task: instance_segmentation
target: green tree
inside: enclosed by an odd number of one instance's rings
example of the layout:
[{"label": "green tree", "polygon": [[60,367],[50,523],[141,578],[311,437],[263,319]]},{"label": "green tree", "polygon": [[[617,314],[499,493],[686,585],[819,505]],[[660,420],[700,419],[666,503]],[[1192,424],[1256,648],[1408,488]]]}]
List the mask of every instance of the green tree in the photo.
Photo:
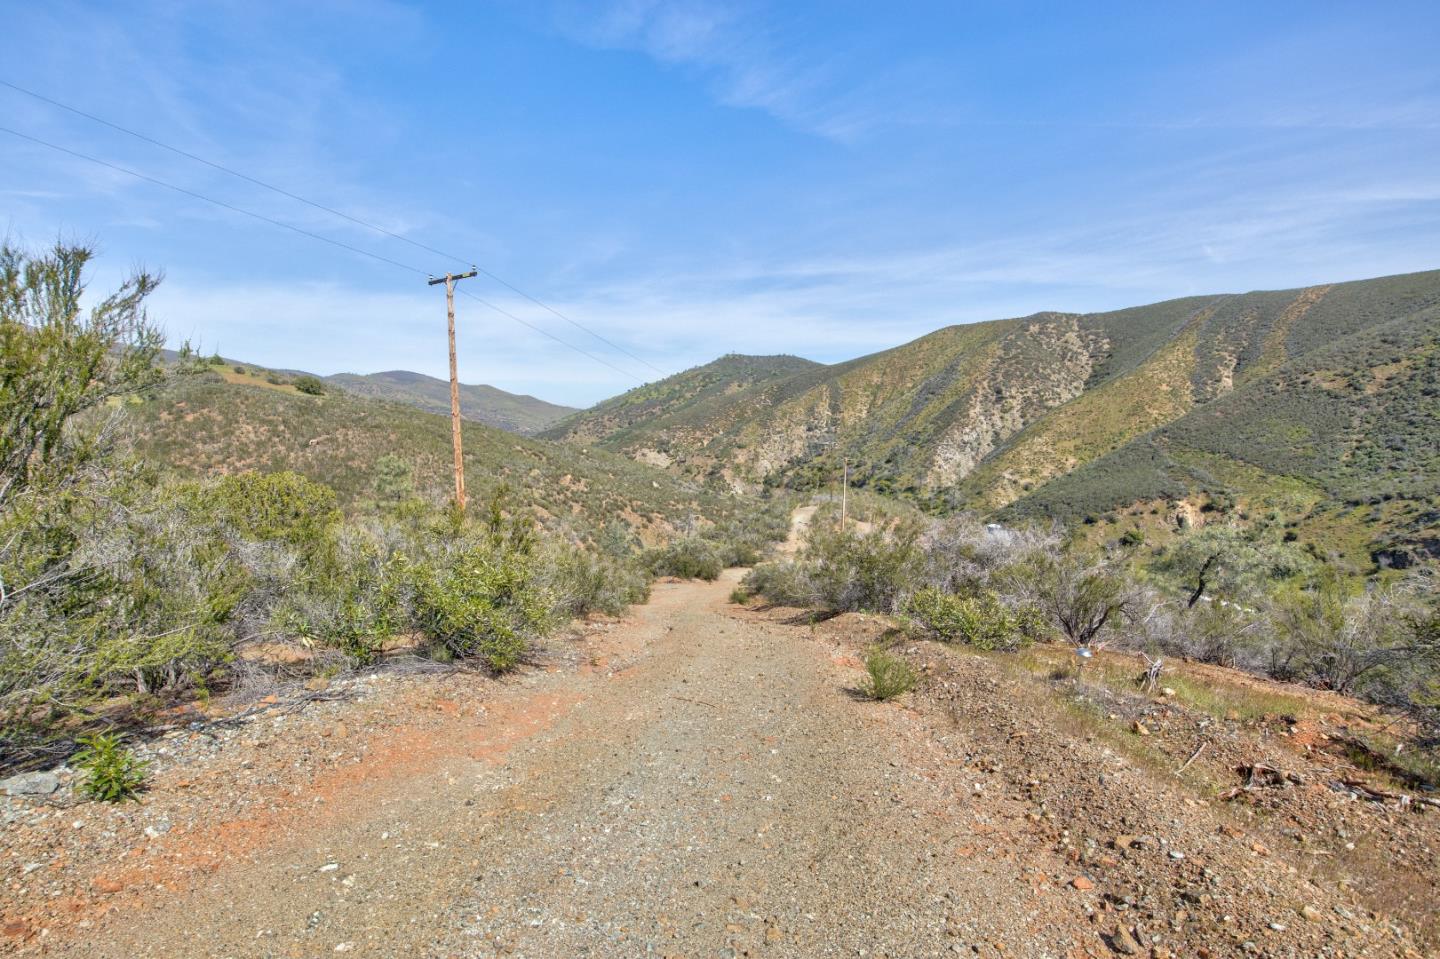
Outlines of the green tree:
[{"label": "green tree", "polygon": [[403,458],[390,452],[376,460],[373,473],[373,483],[377,499],[381,503],[393,506],[410,497],[414,490],[413,472],[409,463]]},{"label": "green tree", "polygon": [[1192,607],[1212,590],[1232,600],[1252,599],[1267,592],[1271,585],[1314,570],[1315,562],[1300,549],[1275,537],[1270,526],[1247,528],[1231,523],[1214,523],[1187,535],[1163,554],[1154,566],[1156,571],[1173,579],[1188,591],[1187,607]]},{"label": "green tree", "polygon": [[158,275],[139,271],[85,313],[80,304],[86,289],[85,272],[94,252],[88,247],[59,245],[46,254],[32,255],[7,244],[0,248],[0,510],[36,484],[65,485],[88,464],[105,453],[111,434],[94,421],[79,425],[82,415],[156,383],[161,375],[155,364],[162,342],[160,331],[149,323],[143,303],[159,283]]}]

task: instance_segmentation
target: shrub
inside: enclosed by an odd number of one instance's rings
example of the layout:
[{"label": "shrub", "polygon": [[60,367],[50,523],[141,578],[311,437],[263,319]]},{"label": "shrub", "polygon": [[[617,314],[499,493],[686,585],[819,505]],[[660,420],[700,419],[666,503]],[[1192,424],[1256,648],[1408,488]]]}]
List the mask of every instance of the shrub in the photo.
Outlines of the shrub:
[{"label": "shrub", "polygon": [[119,737],[112,734],[97,733],[80,739],[82,749],[71,757],[70,761],[82,774],[80,788],[88,798],[108,802],[119,802],[138,799],[139,792],[144,788],[146,763],[139,761],[129,749],[122,748]]},{"label": "shrub", "polygon": [[903,658],[882,649],[872,649],[864,659],[867,675],[862,687],[862,692],[874,700],[885,701],[898,697],[914,688],[918,678],[914,670]]},{"label": "shrub", "polygon": [[1041,628],[1039,612],[1030,606],[1013,612],[991,591],[983,591],[973,596],[962,597],[943,592],[933,587],[928,587],[916,593],[910,600],[907,608],[912,620],[925,633],[944,642],[961,642],[986,650],[1014,650],[1033,642]]},{"label": "shrub", "polygon": [[1058,556],[1036,556],[1008,570],[1003,578],[1011,589],[1028,598],[1043,618],[1061,630],[1072,645],[1088,646],[1107,628],[1116,628],[1125,615],[1135,607],[1136,595],[1133,586],[1124,575],[1104,562],[1071,552]]},{"label": "shrub", "polygon": [[550,549],[544,555],[544,565],[550,594],[554,597],[554,608],[557,615],[564,618],[578,617],[590,612],[599,612],[614,616],[624,615],[629,606],[644,602],[650,594],[650,579],[645,570],[635,563],[603,553],[588,551],[566,545]]},{"label": "shrub", "polygon": [[531,642],[554,625],[550,599],[538,585],[532,557],[525,552],[469,543],[456,549],[451,555],[424,562],[413,569],[414,615],[416,623],[432,643],[432,651],[444,657],[479,658],[495,672],[506,672],[518,666]]},{"label": "shrub", "polygon": [[334,490],[297,473],[286,471],[274,473],[243,473],[226,476],[214,485],[201,487],[196,490],[197,507],[201,509],[212,509],[219,518],[235,527],[242,535],[263,541],[279,540],[307,550],[314,550],[322,544],[328,531],[340,521]]},{"label": "shrub", "polygon": [[294,380],[293,384],[298,391],[305,394],[319,396],[325,394],[325,387],[323,381],[312,375],[302,375]]},{"label": "shrub", "polygon": [[732,604],[741,605],[748,604],[751,598],[750,593],[742,586],[733,589],[729,596],[729,600]]},{"label": "shrub", "polygon": [[686,578],[695,578],[712,581],[718,578],[724,568],[721,556],[713,544],[698,537],[691,536],[674,540],[664,547],[646,551],[642,558],[643,563],[653,575]]},{"label": "shrub", "polygon": [[761,596],[774,604],[800,606],[809,604],[813,597],[813,592],[806,581],[802,567],[798,563],[780,562],[759,564],[748,571],[741,583],[741,588],[750,594]]},{"label": "shrub", "polygon": [[924,556],[918,544],[920,526],[910,523],[897,523],[894,527],[877,529],[867,533],[814,531],[799,561],[816,600],[822,607],[835,612],[858,610],[891,613],[898,611],[904,597],[920,583]]}]

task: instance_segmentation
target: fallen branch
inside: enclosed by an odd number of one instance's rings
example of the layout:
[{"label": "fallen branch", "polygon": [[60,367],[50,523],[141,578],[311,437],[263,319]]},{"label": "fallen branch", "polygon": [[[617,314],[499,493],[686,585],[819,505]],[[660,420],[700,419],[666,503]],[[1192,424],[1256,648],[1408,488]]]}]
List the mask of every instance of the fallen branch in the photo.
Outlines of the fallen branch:
[{"label": "fallen branch", "polygon": [[1184,772],[1203,752],[1208,744],[1209,740],[1202,740],[1198,747],[1184,764],[1175,771],[1177,775]]},{"label": "fallen branch", "polygon": [[717,705],[707,701],[677,696],[672,696],[671,698],[681,701],[705,706],[716,709],[720,708]]},{"label": "fallen branch", "polygon": [[1408,801],[1409,797],[1399,794],[1376,788],[1361,780],[1350,778],[1341,779],[1342,784],[1354,790],[1362,793],[1376,800],[1401,800]]}]

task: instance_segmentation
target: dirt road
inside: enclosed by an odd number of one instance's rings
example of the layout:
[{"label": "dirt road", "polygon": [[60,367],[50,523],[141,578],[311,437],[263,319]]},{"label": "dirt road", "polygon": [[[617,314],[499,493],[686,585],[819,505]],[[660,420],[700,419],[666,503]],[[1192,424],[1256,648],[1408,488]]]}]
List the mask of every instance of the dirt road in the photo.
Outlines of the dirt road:
[{"label": "dirt road", "polygon": [[482,718],[457,714],[430,731],[426,744],[374,743],[369,752],[376,774],[310,784],[321,805],[302,792],[264,820],[234,824],[248,838],[228,849],[224,827],[174,831],[160,840],[192,851],[218,846],[224,857],[186,884],[130,880],[132,896],[95,921],[29,942],[50,954],[85,956],[473,956],[953,955],[974,943],[1009,942],[1018,955],[1060,955],[1080,931],[1032,896],[1010,849],[1002,859],[980,854],[990,842],[955,815],[951,791],[914,773],[906,753],[912,719],[900,707],[858,702],[852,691],[860,670],[814,643],[795,642],[794,628],[743,618],[725,600],[737,573],[716,583],[661,583],[634,623],[605,642],[615,663],[583,671],[535,672],[492,697]]},{"label": "dirt road", "polygon": [[[256,730],[213,756],[164,770],[141,810],[94,809],[83,829],[48,820],[26,835],[54,850],[45,909],[7,910],[8,946],[28,954],[95,957],[752,956],[1408,955],[1405,935],[1268,852],[1176,782],[1163,781],[1085,734],[1053,723],[1055,707],[984,659],[931,651],[926,692],[902,704],[872,704],[853,693],[862,672],[845,630],[863,638],[874,622],[851,616],[815,627],[727,603],[734,570],[717,583],[662,583],[628,623],[552,648],[540,666],[500,685],[477,677],[414,680],[322,714]],[[109,863],[76,844],[119,831],[136,846]],[[168,831],[138,830],[164,813]],[[314,748],[297,759],[297,740]]]}]

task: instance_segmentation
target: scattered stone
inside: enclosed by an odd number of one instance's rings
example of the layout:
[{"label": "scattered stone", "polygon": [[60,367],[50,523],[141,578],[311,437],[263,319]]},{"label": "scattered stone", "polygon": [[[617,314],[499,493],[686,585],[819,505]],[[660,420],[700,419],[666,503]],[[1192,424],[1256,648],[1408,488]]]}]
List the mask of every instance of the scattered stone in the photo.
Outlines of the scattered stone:
[{"label": "scattered stone", "polygon": [[121,892],[124,888],[124,884],[117,880],[102,877],[98,877],[92,881],[92,888],[97,892],[102,894],[111,895]]},{"label": "scattered stone", "polygon": [[11,796],[45,796],[53,794],[59,790],[61,784],[58,773],[51,771],[46,772],[36,771],[14,775],[0,782],[0,790]]},{"label": "scattered stone", "polygon": [[1132,721],[1132,730],[1136,735],[1145,736],[1150,735],[1150,731],[1139,719]]},{"label": "scattered stone", "polygon": [[1120,926],[1110,938],[1110,945],[1116,952],[1126,955],[1137,955],[1141,953],[1142,947],[1127,928]]},{"label": "scattered stone", "polygon": [[1306,905],[1300,910],[1301,914],[1307,921],[1314,922],[1322,922],[1324,917],[1322,912],[1317,908],[1312,905]]},{"label": "scattered stone", "polygon": [[1083,891],[1091,890],[1095,888],[1095,882],[1084,876],[1076,876],[1070,883],[1075,889]]}]

